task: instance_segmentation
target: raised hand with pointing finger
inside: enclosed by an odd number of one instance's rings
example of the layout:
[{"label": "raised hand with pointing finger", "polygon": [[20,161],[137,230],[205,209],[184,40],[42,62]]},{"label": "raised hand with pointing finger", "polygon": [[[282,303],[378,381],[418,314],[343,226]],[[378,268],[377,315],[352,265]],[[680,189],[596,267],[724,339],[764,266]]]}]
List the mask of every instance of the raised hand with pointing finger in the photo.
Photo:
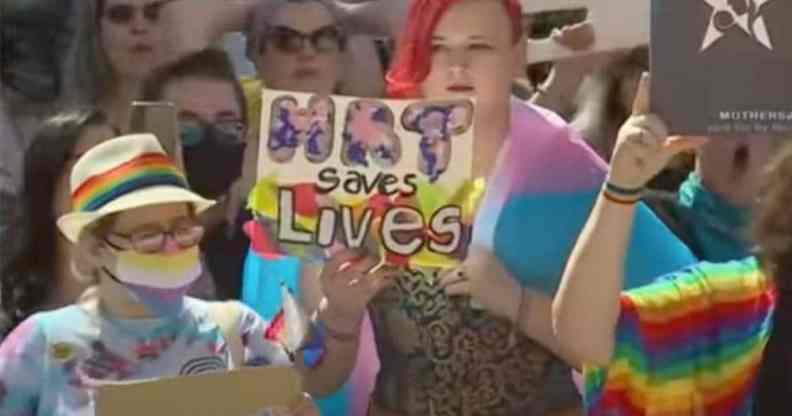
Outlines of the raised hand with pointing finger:
[{"label": "raised hand with pointing finger", "polygon": [[680,152],[694,149],[703,144],[706,139],[689,137],[668,137],[668,131],[663,121],[650,111],[650,78],[645,73],[640,80],[633,106],[632,114],[619,131],[606,183],[569,257],[559,289],[553,301],[553,324],[555,335],[563,350],[581,362],[597,365],[609,365],[614,353],[615,343],[614,333],[620,314],[620,296],[625,284],[625,267],[636,218],[642,208],[639,204],[644,187]]},{"label": "raised hand with pointing finger", "polygon": [[608,183],[616,186],[621,189],[630,191],[643,189],[650,180],[663,170],[675,155],[683,151],[692,150],[705,143],[706,139],[699,137],[668,136],[668,130],[664,122],[656,115],[651,113],[649,108],[650,96],[650,77],[648,73],[643,73],[634,102],[632,114],[619,131],[617,141],[611,161],[611,167],[608,179]]}]

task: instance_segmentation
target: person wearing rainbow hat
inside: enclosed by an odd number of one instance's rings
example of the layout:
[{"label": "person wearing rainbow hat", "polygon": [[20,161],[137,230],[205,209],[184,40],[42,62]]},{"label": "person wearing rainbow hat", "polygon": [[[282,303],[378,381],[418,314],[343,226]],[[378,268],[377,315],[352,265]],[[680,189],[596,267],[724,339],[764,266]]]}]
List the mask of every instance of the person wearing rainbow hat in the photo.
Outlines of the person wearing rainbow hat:
[{"label": "person wearing rainbow hat", "polygon": [[[0,346],[0,415],[94,415],[93,391],[101,383],[189,375],[212,371],[223,371],[241,366],[295,365],[310,375],[338,371],[333,365],[344,354],[355,354],[354,344],[323,342],[324,325],[309,326],[306,319],[271,325],[239,302],[206,302],[184,295],[201,273],[198,246],[204,231],[196,216],[215,204],[190,190],[184,175],[163,150],[155,136],[146,134],[117,137],[90,149],[74,166],[71,177],[72,211],[57,220],[61,232],[77,247],[72,266],[76,274],[95,278],[98,283],[75,304],[54,311],[35,314],[20,324]],[[317,411],[308,398],[285,414],[310,415]],[[308,380],[304,386],[310,394],[324,393]],[[284,332],[291,336],[298,332],[296,339],[283,340]],[[315,358],[310,366],[308,358],[309,350]],[[287,352],[286,344],[296,347]]]}]

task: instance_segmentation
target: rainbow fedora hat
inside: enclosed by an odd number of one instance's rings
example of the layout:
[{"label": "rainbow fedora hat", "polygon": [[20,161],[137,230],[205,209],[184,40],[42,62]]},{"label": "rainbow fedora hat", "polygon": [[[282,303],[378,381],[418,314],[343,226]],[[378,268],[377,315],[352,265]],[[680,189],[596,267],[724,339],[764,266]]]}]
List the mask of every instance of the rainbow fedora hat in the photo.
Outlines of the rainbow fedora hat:
[{"label": "rainbow fedora hat", "polygon": [[85,228],[108,215],[146,206],[182,202],[192,204],[198,214],[215,204],[215,201],[205,199],[190,190],[184,173],[180,171],[163,149],[156,137],[150,134],[135,134],[116,138],[103,143],[89,150],[77,162],[73,168],[70,180],[73,207],[72,212],[62,216],[57,223],[62,233],[72,242],[77,242]]}]

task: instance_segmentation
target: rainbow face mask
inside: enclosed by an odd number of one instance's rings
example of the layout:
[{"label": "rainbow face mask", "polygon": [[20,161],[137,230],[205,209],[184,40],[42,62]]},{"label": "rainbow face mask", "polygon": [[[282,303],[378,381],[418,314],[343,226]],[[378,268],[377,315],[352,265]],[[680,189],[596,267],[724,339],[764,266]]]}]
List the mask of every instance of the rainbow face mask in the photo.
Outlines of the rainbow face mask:
[{"label": "rainbow face mask", "polygon": [[105,271],[118,282],[127,288],[134,299],[142,304],[153,314],[160,316],[172,316],[181,312],[185,295],[194,282],[200,277],[202,270],[198,246],[171,254],[142,254],[132,251],[115,251],[116,259],[114,267]]}]

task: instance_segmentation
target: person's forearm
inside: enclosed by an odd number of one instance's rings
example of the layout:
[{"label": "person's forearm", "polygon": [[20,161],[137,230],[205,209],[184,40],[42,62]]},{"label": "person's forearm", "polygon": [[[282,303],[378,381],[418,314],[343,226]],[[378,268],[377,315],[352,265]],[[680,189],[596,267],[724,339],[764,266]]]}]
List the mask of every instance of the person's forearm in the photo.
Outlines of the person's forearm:
[{"label": "person's forearm", "polygon": [[567,113],[571,107],[584,75],[574,68],[563,67],[570,64],[562,62],[556,64],[545,82],[538,89],[531,99],[531,103],[551,110],[561,115]]},{"label": "person's forearm", "polygon": [[214,36],[213,40],[217,40],[226,33],[235,32],[242,32],[246,31],[250,15],[258,3],[270,1],[271,0],[226,0],[226,5],[222,14],[215,23],[212,32]]},{"label": "person's forearm", "polygon": [[518,328],[530,338],[536,341],[559,357],[563,359],[569,366],[578,368],[580,364],[574,356],[565,351],[555,335],[552,325],[552,300],[549,296],[526,289],[522,290],[522,298],[523,306],[518,319]]},{"label": "person's forearm", "polygon": [[[324,344],[325,351],[321,362],[314,368],[305,367],[303,361],[299,359],[299,366],[305,375],[304,382],[304,388],[307,393],[317,397],[323,397],[335,393],[346,383],[355,367],[357,360],[362,319],[354,321],[335,317],[330,309],[321,310],[318,318],[327,327],[329,332],[339,332],[335,334],[329,333],[325,335]],[[343,334],[339,339],[338,334]]]},{"label": "person's forearm", "polygon": [[603,365],[609,362],[613,352],[615,329],[620,311],[619,297],[623,286],[624,263],[633,224],[636,205],[617,204],[600,195],[590,216],[572,252],[563,275],[561,285],[553,303],[553,318],[555,333],[561,345],[561,349],[571,354],[580,362]]},{"label": "person's forearm", "polygon": [[298,362],[300,370],[306,374],[305,381],[305,389],[309,394],[321,397],[331,394],[339,389],[348,379],[356,364],[359,345],[359,337],[362,319],[351,319],[337,315],[324,298],[321,290],[320,277],[322,266],[318,264],[305,261],[301,267],[300,282],[300,301],[305,310],[318,311],[316,318],[332,331],[354,336],[342,342],[326,334],[325,339],[325,355],[317,367],[308,369],[301,358]]}]

